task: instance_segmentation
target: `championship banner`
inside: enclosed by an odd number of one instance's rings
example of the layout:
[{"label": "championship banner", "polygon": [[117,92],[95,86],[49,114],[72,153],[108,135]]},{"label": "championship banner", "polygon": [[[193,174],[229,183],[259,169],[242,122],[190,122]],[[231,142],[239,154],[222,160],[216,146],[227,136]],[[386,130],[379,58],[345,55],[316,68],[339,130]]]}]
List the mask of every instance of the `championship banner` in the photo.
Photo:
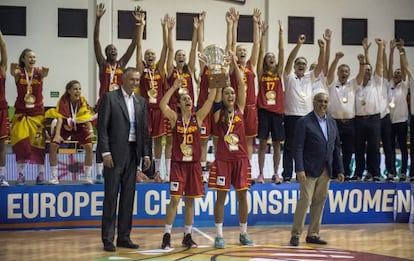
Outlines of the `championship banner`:
[{"label": "championship banner", "polygon": [[[0,230],[39,229],[74,228],[83,228],[100,227],[104,194],[102,185],[56,185],[52,186],[11,186],[0,189]],[[352,182],[340,183],[332,181],[330,187],[325,206],[322,223],[327,224],[377,223],[408,222],[412,211],[413,189],[411,183],[392,183]],[[291,224],[297,201],[299,197],[299,183],[284,183],[280,185],[270,184],[255,184],[248,192],[249,215],[248,220],[248,226],[261,225],[274,225]],[[169,184],[145,183],[138,183],[136,188],[133,223],[135,227],[146,227],[163,226],[169,199]],[[216,193],[206,188],[205,197],[196,199],[194,206],[195,214],[194,227],[214,227],[214,209]],[[225,204],[224,226],[238,226],[237,203],[235,190],[231,190],[228,194]],[[184,202],[178,205],[174,227],[183,226],[184,220]]]}]

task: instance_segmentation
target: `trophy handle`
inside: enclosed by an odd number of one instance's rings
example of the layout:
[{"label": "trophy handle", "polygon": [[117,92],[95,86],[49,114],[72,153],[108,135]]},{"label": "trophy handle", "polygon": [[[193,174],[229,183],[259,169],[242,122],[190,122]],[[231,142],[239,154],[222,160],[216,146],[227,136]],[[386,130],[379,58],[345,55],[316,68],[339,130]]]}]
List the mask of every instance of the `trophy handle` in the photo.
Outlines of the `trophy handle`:
[{"label": "trophy handle", "polygon": [[197,55],[200,61],[206,64],[208,64],[206,55],[202,54],[204,53],[198,52],[197,51]]}]

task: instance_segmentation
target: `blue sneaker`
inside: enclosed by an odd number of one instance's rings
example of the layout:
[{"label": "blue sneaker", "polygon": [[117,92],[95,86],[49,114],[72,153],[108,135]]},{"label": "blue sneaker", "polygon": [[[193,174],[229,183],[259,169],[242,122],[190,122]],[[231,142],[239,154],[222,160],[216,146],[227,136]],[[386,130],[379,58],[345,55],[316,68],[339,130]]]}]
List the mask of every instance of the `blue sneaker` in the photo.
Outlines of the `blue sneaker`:
[{"label": "blue sneaker", "polygon": [[246,235],[248,234],[240,234],[239,241],[240,241],[240,245],[245,245],[250,246],[254,244],[254,242]]},{"label": "blue sneaker", "polygon": [[223,238],[221,237],[217,237],[215,238],[215,242],[214,244],[215,248],[222,249],[226,248],[225,247],[225,242]]},{"label": "blue sneaker", "polygon": [[25,176],[21,173],[19,173],[18,176],[16,183],[16,186],[24,186],[26,184],[25,181]]},{"label": "blue sneaker", "polygon": [[96,177],[95,182],[95,184],[103,184],[104,183],[104,179],[102,175],[98,174]]}]

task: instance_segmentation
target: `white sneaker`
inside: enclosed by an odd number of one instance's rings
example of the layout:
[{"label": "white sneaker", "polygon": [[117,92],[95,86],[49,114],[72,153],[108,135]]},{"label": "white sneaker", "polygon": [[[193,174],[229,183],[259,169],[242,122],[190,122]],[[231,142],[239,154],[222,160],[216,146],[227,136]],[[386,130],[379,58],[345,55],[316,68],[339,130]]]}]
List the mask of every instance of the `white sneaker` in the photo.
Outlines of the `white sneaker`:
[{"label": "white sneaker", "polygon": [[0,178],[0,187],[8,187],[9,185],[10,184],[6,181],[4,177]]},{"label": "white sneaker", "polygon": [[203,177],[203,183],[208,183],[209,177],[209,172],[204,172],[204,170],[202,175]]},{"label": "white sneaker", "polygon": [[84,179],[84,184],[89,185],[93,184],[93,181],[91,176],[87,176],[85,180]]},{"label": "white sneaker", "polygon": [[48,181],[48,184],[53,185],[58,185],[59,183],[58,177],[52,177],[52,179]]}]

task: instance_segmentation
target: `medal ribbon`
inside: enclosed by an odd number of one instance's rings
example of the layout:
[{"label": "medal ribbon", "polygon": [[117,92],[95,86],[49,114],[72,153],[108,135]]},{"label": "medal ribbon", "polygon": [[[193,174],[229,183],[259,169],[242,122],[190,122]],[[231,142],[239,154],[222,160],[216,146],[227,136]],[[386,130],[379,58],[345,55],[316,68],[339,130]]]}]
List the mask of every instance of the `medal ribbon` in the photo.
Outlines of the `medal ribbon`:
[{"label": "medal ribbon", "polygon": [[27,68],[24,68],[25,72],[26,82],[27,80],[27,85],[26,90],[27,94],[31,94],[32,92],[32,86],[31,86],[34,75],[34,68],[31,69],[31,76],[29,79],[29,74],[26,69]]}]

